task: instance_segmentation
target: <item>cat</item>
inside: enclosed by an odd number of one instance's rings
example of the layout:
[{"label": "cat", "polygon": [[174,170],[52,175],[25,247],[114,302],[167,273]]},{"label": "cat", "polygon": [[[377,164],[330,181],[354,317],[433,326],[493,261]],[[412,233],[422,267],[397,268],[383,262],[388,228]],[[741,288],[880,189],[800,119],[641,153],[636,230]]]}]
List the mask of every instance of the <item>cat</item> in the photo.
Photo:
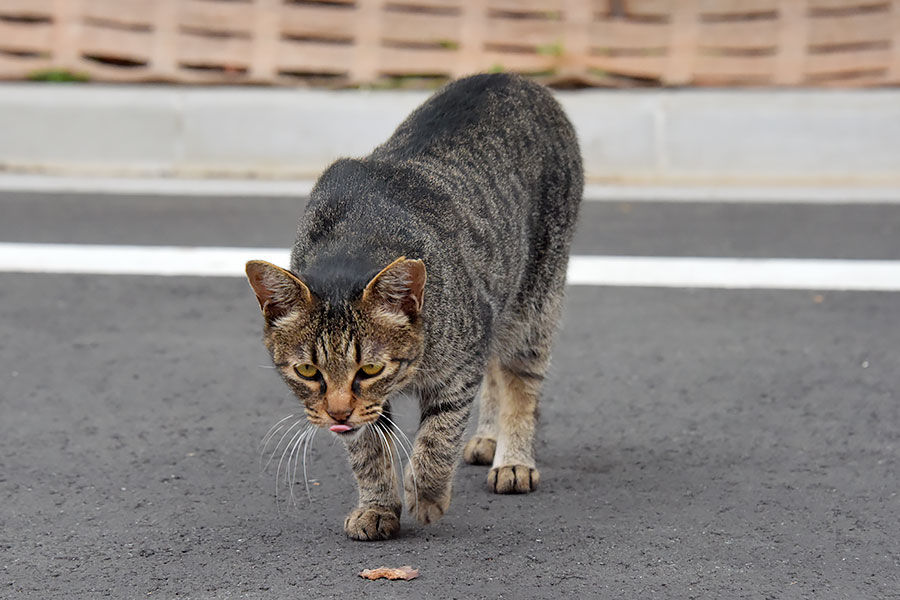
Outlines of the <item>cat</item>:
[{"label": "cat", "polygon": [[[358,485],[359,502],[343,523],[346,534],[356,540],[384,540],[399,533],[403,490],[407,508],[421,524],[433,523],[445,514],[450,504],[452,480],[461,453],[467,463],[492,465],[486,480],[491,491],[502,494],[532,492],[540,482],[533,449],[539,392],[548,368],[552,339],[559,320],[570,245],[583,189],[583,170],[575,131],[549,90],[512,74],[481,74],[450,82],[411,114],[387,141],[365,158],[337,160],[323,172],[312,190],[291,254],[290,271],[262,261],[249,261],[245,269],[264,316],[264,341],[282,378],[304,406],[310,424],[331,430],[344,441]],[[419,396],[420,422],[403,483],[393,468],[392,453],[399,453],[392,430],[390,397],[405,389]],[[480,388],[478,430],[463,448],[464,428]]]}]

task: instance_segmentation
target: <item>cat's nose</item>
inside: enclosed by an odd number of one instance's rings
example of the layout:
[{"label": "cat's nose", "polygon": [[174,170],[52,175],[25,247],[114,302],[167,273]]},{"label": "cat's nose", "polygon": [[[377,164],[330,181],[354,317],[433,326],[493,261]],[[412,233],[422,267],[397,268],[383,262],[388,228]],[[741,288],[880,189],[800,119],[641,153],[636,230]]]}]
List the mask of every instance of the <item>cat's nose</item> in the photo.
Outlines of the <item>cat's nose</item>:
[{"label": "cat's nose", "polygon": [[325,409],[327,414],[339,424],[347,420],[353,411],[353,397],[351,391],[348,386],[345,390],[337,388],[329,390],[325,398]]},{"label": "cat's nose", "polygon": [[342,423],[347,420],[352,412],[352,408],[330,408],[326,410],[327,414],[338,423]]}]

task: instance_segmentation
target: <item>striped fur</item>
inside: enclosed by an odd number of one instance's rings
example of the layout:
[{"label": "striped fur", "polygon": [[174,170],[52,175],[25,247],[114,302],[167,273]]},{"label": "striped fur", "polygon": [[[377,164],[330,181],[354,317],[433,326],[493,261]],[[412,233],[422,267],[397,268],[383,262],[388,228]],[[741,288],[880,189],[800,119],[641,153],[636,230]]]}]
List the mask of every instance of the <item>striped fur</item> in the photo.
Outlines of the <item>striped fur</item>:
[{"label": "striped fur", "polygon": [[[539,481],[532,448],[540,387],[546,372],[561,304],[568,254],[584,182],[578,145],[570,123],[547,90],[514,75],[475,75],[448,85],[410,115],[389,140],[362,159],[339,159],[320,176],[299,226],[289,272],[254,260],[247,269],[266,319],[265,340],[283,377],[304,404],[313,423],[328,427],[337,406],[352,410],[348,421],[357,431],[344,437],[359,487],[359,505],[345,521],[345,530],[354,539],[384,539],[398,533],[400,506],[398,484],[384,452],[399,452],[396,438],[367,435],[372,427],[390,428],[388,397],[404,389],[419,394],[421,417],[404,486],[407,507],[422,524],[435,521],[449,509],[452,479],[460,454],[470,463],[491,464],[488,486],[497,493],[531,492]],[[482,404],[476,436],[463,448],[462,433],[480,387]],[[304,380],[295,374],[296,363],[315,364],[322,380]],[[384,364],[384,372],[373,378],[359,378],[361,364]]]}]

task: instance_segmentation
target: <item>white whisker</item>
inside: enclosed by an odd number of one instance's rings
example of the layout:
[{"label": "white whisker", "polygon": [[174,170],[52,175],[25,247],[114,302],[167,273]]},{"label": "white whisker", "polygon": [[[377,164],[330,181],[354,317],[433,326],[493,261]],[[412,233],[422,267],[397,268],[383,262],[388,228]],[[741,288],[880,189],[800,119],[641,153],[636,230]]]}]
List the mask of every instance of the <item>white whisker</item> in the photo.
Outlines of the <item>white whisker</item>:
[{"label": "white whisker", "polygon": [[380,425],[378,421],[374,421],[369,424],[373,433],[378,436],[377,438],[381,444],[383,453],[390,457],[392,472],[395,468],[393,450],[393,444],[390,443],[380,428]]},{"label": "white whisker", "polygon": [[381,446],[382,453],[384,453],[384,446],[382,441],[378,438],[378,433],[374,428],[374,424],[372,422],[365,424],[365,431],[370,434],[373,440],[379,442]]},{"label": "white whisker", "polygon": [[281,419],[272,426],[258,444],[257,448],[263,448],[260,452],[260,458],[264,455],[266,447],[271,440],[281,428],[284,422],[296,416],[292,414]]},{"label": "white whisker", "polygon": [[[287,456],[287,462],[283,478],[289,493],[289,499],[293,499],[293,484],[291,478],[291,465],[297,444],[301,441],[306,430],[304,429],[299,437],[292,438],[291,443],[289,444]],[[280,485],[277,481],[275,485]]]},{"label": "white whisker", "polygon": [[269,459],[265,465],[262,470],[266,470],[269,466],[277,453],[277,451],[281,444],[291,431],[298,425],[302,422],[302,418],[298,418],[282,435],[272,452]]},{"label": "white whisker", "polygon": [[[417,510],[417,501],[418,497],[417,482],[414,466],[411,460],[411,455],[403,445],[397,436],[392,430],[392,428],[386,428],[382,426],[383,430],[394,439],[396,445],[400,447],[407,456],[409,468],[413,479],[415,496],[416,495],[415,504]],[[401,466],[401,476],[405,477],[405,473]]]},{"label": "white whisker", "polygon": [[406,441],[409,449],[411,452],[413,448],[413,444],[399,426],[389,417],[383,413],[381,414],[393,427]]},{"label": "white whisker", "polygon": [[307,451],[312,442],[313,439],[319,428],[314,428],[311,435],[306,441],[304,445],[303,456],[303,469],[304,481],[309,502],[311,503],[311,497],[309,489],[309,480],[307,474],[307,463],[306,459],[307,455]]},{"label": "white whisker", "polygon": [[296,415],[292,414],[284,417],[279,420],[274,424],[269,429],[266,434],[262,439],[259,445],[262,445],[266,439],[273,433],[275,429],[285,421],[295,416]]},{"label": "white whisker", "polygon": [[[300,446],[304,439],[308,436],[310,429],[308,426],[294,444],[289,454],[287,467],[285,471],[285,478],[290,480],[288,482],[289,495],[292,505],[296,506],[296,500],[293,490],[295,483],[298,458]],[[292,459],[294,464],[293,471],[291,468],[291,463]]]},{"label": "white whisker", "polygon": [[[264,455],[267,450],[268,446],[271,442],[275,435],[282,431],[287,425],[280,425],[273,433],[272,437],[269,438],[265,443],[259,453],[259,466],[261,470],[263,466],[262,462],[264,458]],[[277,451],[278,446],[277,444],[274,451]]]},{"label": "white whisker", "polygon": [[275,480],[275,490],[276,506],[278,502],[278,492],[281,469],[285,456],[294,443],[298,438],[302,438],[303,434],[308,430],[309,426],[308,424],[306,429],[297,431],[285,447],[277,466]]},{"label": "white whisker", "polygon": [[399,488],[401,499],[403,495],[403,476],[404,472],[402,462],[402,457],[398,457],[395,461],[395,452],[398,456],[400,452],[395,450],[395,444],[390,441],[379,426],[379,435],[382,439],[388,453],[390,460],[392,473],[396,479],[395,488]]},{"label": "white whisker", "polygon": [[367,424],[367,428],[373,433],[373,438],[380,442],[384,456],[390,460],[390,466],[392,474],[392,477],[396,476],[396,469],[393,452],[391,449],[392,445],[387,442],[383,433],[375,427],[375,422]]}]

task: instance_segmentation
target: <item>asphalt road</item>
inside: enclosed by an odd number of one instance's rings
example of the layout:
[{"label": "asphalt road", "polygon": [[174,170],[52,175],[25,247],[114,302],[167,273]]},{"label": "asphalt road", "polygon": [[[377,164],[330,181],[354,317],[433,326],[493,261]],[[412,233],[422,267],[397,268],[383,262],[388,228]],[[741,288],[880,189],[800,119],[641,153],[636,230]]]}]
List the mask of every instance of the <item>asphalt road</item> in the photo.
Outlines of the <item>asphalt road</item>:
[{"label": "asphalt road", "polygon": [[[758,290],[754,291],[571,287],[543,402],[538,448],[541,488],[529,496],[492,496],[485,486],[486,467],[461,467],[450,512],[436,526],[420,527],[403,514],[401,538],[382,543],[356,543],[343,536],[342,519],[355,503],[355,488],[342,448],[320,432],[309,457],[310,502],[300,481],[296,506],[281,491],[275,502],[275,469],[261,470],[257,444],[272,423],[295,410],[289,392],[267,368],[255,299],[244,281],[234,278],[183,278],[0,273],[0,597],[21,598],[471,598],[900,598],[900,293]],[[574,251],[583,254],[853,258],[900,259],[900,206],[593,203],[586,206]],[[286,247],[291,242],[300,202],[289,199],[224,199],[0,193],[0,241]],[[365,581],[356,576],[363,567],[416,566],[422,575],[412,582]],[[397,406],[404,429],[412,436],[417,418],[412,400]]]}]

